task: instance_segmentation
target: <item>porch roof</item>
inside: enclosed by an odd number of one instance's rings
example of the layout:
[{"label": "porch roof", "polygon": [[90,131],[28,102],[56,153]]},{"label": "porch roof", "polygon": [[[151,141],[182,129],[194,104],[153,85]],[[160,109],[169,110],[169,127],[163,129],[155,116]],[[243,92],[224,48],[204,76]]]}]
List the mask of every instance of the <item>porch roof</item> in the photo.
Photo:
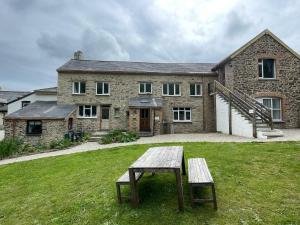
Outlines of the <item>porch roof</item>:
[{"label": "porch roof", "polygon": [[162,107],[162,99],[158,98],[148,97],[139,97],[135,98],[130,98],[129,101],[128,105],[129,107],[138,108],[147,108],[145,107],[152,108],[158,108]]}]

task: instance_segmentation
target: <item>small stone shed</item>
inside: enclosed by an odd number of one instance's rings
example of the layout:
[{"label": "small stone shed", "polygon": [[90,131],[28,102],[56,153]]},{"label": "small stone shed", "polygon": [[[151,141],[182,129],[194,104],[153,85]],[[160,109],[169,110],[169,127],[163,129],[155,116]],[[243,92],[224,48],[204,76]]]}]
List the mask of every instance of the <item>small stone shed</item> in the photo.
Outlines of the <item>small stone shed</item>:
[{"label": "small stone shed", "polygon": [[49,144],[53,140],[58,139],[62,139],[67,132],[74,129],[76,126],[76,105],[67,105],[59,104],[55,101],[37,101],[17,111],[6,116],[4,121],[5,137],[10,138],[14,137],[23,139],[27,143],[34,145],[40,144]]}]

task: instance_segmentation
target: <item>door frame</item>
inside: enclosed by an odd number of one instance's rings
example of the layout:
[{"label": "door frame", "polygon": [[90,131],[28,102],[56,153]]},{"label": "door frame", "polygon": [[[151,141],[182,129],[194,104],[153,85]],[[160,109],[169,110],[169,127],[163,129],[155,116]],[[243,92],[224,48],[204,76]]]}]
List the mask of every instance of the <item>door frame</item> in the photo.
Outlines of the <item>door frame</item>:
[{"label": "door frame", "polygon": [[[111,126],[111,106],[109,105],[100,105],[100,130],[109,130]],[[103,121],[102,117],[103,113],[102,115],[102,109],[104,108],[109,110],[109,113],[108,126],[107,128],[103,128],[102,126],[103,124],[102,119]]]},{"label": "door frame", "polygon": [[[151,132],[152,128],[151,130],[151,108],[140,108],[139,111],[139,131],[142,132]],[[141,123],[142,117],[141,112],[142,114],[142,110],[148,110],[148,122],[149,126],[145,129],[146,128],[142,129],[141,127]]]}]

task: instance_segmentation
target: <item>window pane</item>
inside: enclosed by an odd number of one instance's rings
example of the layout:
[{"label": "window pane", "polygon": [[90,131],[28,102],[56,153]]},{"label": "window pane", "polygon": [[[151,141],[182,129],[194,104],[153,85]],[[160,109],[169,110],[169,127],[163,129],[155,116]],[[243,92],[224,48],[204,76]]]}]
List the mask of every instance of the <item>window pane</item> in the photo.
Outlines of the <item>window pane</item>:
[{"label": "window pane", "polygon": [[280,109],[280,99],[278,99],[274,98],[273,100],[272,98],[273,109]]},{"label": "window pane", "polygon": [[95,117],[97,113],[96,112],[96,106],[92,106],[92,116]]},{"label": "window pane", "polygon": [[147,93],[151,93],[151,86],[152,84],[151,83],[147,83],[146,86],[146,91]]},{"label": "window pane", "polygon": [[179,84],[175,84],[175,94],[178,95],[180,94],[180,91]]},{"label": "window pane", "polygon": [[280,110],[273,110],[273,119],[276,120],[280,120],[281,119],[281,115]]},{"label": "window pane", "polygon": [[163,94],[165,95],[169,94],[167,92],[167,84],[163,84]]},{"label": "window pane", "polygon": [[271,108],[271,99],[263,99],[263,105],[264,105],[269,108]]},{"label": "window pane", "polygon": [[89,107],[87,108],[86,106],[84,111],[85,113],[86,118],[87,117],[90,117],[91,115],[91,108]]},{"label": "window pane", "polygon": [[172,83],[170,84],[169,85],[169,95],[174,95],[174,84]]},{"label": "window pane", "polygon": [[263,77],[262,72],[262,64],[259,64],[258,67],[259,73],[259,77],[262,78]]},{"label": "window pane", "polygon": [[195,85],[194,84],[190,84],[190,95],[195,95]]},{"label": "window pane", "polygon": [[144,83],[140,83],[140,93],[144,93],[145,92]]},{"label": "window pane", "polygon": [[97,94],[103,94],[103,88],[102,83],[97,83]]},{"label": "window pane", "polygon": [[73,83],[74,87],[74,93],[79,93],[79,83],[77,82],[75,82]]},{"label": "window pane", "polygon": [[109,84],[108,83],[104,83],[104,94],[109,94]]},{"label": "window pane", "polygon": [[179,120],[185,120],[184,115],[184,111],[179,111]]},{"label": "window pane", "polygon": [[178,111],[174,111],[174,120],[178,120]]},{"label": "window pane", "polygon": [[274,75],[274,60],[272,59],[264,59],[263,62],[263,68],[264,78],[272,78],[276,77]]},{"label": "window pane", "polygon": [[86,87],[86,86],[85,82],[81,82],[80,87],[80,93],[85,93]]},{"label": "window pane", "polygon": [[196,95],[201,95],[201,86],[202,85],[198,84],[196,86]]},{"label": "window pane", "polygon": [[79,116],[83,116],[83,106],[79,106]]},{"label": "window pane", "polygon": [[186,120],[190,120],[191,119],[190,115],[190,111],[186,111]]}]

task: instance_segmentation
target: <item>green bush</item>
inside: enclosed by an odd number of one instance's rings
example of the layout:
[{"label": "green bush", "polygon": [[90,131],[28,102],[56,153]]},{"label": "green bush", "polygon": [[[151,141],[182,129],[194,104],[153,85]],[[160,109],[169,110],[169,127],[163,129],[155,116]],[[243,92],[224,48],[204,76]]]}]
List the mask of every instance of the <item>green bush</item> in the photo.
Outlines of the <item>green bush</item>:
[{"label": "green bush", "polygon": [[107,134],[102,137],[100,143],[101,141],[101,144],[119,143],[131,142],[137,140],[139,137],[137,133],[135,132],[123,132],[120,130],[112,130]]},{"label": "green bush", "polygon": [[89,135],[91,134],[87,132],[83,132],[82,142],[83,141],[88,141],[89,140],[91,135]]},{"label": "green bush", "polygon": [[49,145],[49,148],[52,149],[64,149],[69,147],[73,145],[73,144],[70,139],[69,139],[63,138],[65,139],[60,139],[59,141],[59,139],[51,141]]},{"label": "green bush", "polygon": [[15,138],[7,138],[1,141],[0,142],[0,159],[6,158],[6,157],[14,155],[18,153],[18,152],[22,152],[26,146],[21,139]]}]

